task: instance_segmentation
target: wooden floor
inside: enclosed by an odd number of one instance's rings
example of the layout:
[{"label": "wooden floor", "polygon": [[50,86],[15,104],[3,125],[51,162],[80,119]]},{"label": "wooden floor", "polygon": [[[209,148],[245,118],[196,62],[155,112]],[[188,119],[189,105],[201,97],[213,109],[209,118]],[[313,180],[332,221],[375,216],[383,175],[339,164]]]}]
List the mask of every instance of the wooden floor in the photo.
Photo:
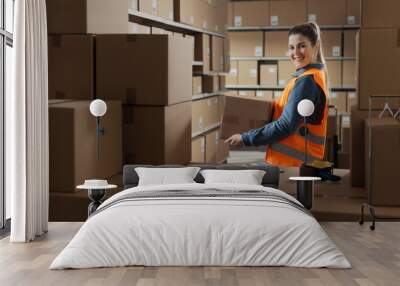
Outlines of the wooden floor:
[{"label": "wooden floor", "polygon": [[246,286],[277,285],[382,285],[387,286],[400,284],[400,222],[378,222],[376,231],[372,232],[368,229],[368,224],[361,226],[353,222],[327,222],[321,224],[333,240],[343,252],[352,264],[353,268],[348,270],[332,269],[311,269],[280,267],[139,267],[109,268],[82,270],[48,270],[49,264],[79,229],[82,223],[50,223],[49,233],[29,244],[10,244],[7,238],[0,241],[0,285],[4,286],[13,285],[66,285],[70,286],[81,285],[138,285],[142,286],[165,285],[169,286],[190,285],[223,285],[230,286],[241,285]]}]

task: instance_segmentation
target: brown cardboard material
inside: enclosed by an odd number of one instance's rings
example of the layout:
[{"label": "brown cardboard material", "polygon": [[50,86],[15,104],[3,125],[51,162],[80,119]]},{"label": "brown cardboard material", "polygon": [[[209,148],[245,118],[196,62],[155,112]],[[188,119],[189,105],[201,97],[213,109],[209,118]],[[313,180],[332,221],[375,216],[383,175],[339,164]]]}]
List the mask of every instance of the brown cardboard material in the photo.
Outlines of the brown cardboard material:
[{"label": "brown cardboard material", "polygon": [[157,16],[159,15],[159,1],[157,0],[138,0],[138,7],[141,12],[152,15]]},{"label": "brown cardboard material", "polygon": [[100,138],[100,156],[98,160],[97,155],[96,119],[91,115],[89,109],[90,101],[68,101],[49,105],[49,156],[50,172],[49,187],[51,192],[76,192],[76,186],[83,183],[85,179],[93,178],[102,179],[107,178],[122,171],[122,118],[121,103],[117,101],[107,101],[107,112],[101,119],[101,126],[104,127],[105,133]]},{"label": "brown cardboard material", "polygon": [[260,57],[263,56],[263,36],[262,32],[229,32],[230,44],[230,57],[245,57],[256,56]]},{"label": "brown cardboard material", "polygon": [[[369,97],[373,95],[377,96],[400,95],[400,81],[395,79],[395,75],[400,75],[400,66],[399,62],[400,54],[400,36],[399,29],[363,29],[359,31],[357,47],[358,73],[357,77],[358,83],[359,107],[362,110],[368,110],[369,106]],[[391,99],[373,100],[372,105],[373,109],[382,109],[385,102],[389,102],[391,108],[400,108],[400,98],[395,99]],[[377,50],[381,56],[377,57]]]},{"label": "brown cardboard material", "polygon": [[203,93],[202,92],[202,77],[200,76],[195,76],[193,77],[192,86],[192,94],[194,95]]},{"label": "brown cardboard material", "polygon": [[265,39],[264,43],[265,55],[269,57],[286,57],[286,54],[288,50],[288,32],[286,31],[267,31],[265,34]]},{"label": "brown cardboard material", "polygon": [[96,77],[97,97],[103,99],[117,99],[130,104],[157,105],[169,105],[191,100],[192,96],[192,67],[193,59],[191,51],[191,43],[189,39],[178,36],[162,35],[97,35],[96,40]]},{"label": "brown cardboard material", "polygon": [[275,26],[292,26],[297,24],[306,22],[307,17],[306,16],[306,0],[288,0],[282,1],[270,1],[270,24],[268,25]]},{"label": "brown cardboard material", "polygon": [[192,116],[192,132],[195,134],[203,131],[210,127],[214,126],[220,122],[220,113],[219,108],[220,100],[218,96],[214,97],[208,98],[193,101]]},{"label": "brown cardboard material", "polygon": [[261,64],[260,67],[260,85],[263,86],[273,86],[273,87],[278,85],[278,69],[277,64],[273,63],[275,64]]},{"label": "brown cardboard material", "polygon": [[342,169],[349,169],[349,160],[350,158],[349,153],[341,152],[341,151],[337,153],[337,168]]},{"label": "brown cardboard material", "polygon": [[203,62],[202,71],[206,72],[210,71],[211,65],[211,43],[209,34],[205,34],[201,33],[203,34],[196,34],[195,39],[195,60],[197,61],[201,61]]},{"label": "brown cardboard material", "polygon": [[219,123],[222,121],[223,112],[224,108],[225,101],[225,97],[224,95],[220,95],[219,97],[218,95],[218,102],[217,115],[217,119]]},{"label": "brown cardboard material", "polygon": [[332,111],[334,110],[330,108],[328,113],[327,124],[326,138],[331,138],[336,135],[337,135],[337,130],[338,130],[337,126],[338,120],[337,113]]},{"label": "brown cardboard material", "polygon": [[233,12],[234,7],[234,3],[229,1],[227,4],[226,8],[227,10],[227,22],[228,26],[232,26],[234,25],[233,21],[233,17],[234,11]]},{"label": "brown cardboard material", "polygon": [[327,60],[326,63],[327,68],[328,72],[328,77],[330,85],[330,87],[341,87],[342,85],[342,61],[338,60]]},{"label": "brown cardboard material", "polygon": [[325,142],[324,159],[322,160],[330,162],[334,163],[336,155],[335,152],[335,139],[332,137],[327,137]]},{"label": "brown cardboard material", "polygon": [[348,153],[350,152],[350,127],[342,127],[341,140],[341,152]]},{"label": "brown cardboard material", "polygon": [[49,98],[66,99],[87,99],[89,100],[94,98],[94,38],[90,35],[50,35],[48,39],[48,50]]},{"label": "brown cardboard material", "polygon": [[237,27],[244,26],[268,26],[269,24],[270,9],[270,5],[269,1],[238,1],[233,3],[233,13],[234,11],[233,20],[233,25]]},{"label": "brown cardboard material", "polygon": [[361,0],[346,0],[346,24],[351,25],[359,25],[360,23],[361,4]]},{"label": "brown cardboard material", "polygon": [[348,57],[356,57],[356,36],[357,32],[353,30],[345,30],[344,33],[344,39],[343,56]]},{"label": "brown cardboard material", "polygon": [[287,60],[280,60],[282,61],[278,61],[278,85],[283,87],[287,85],[292,78],[295,71],[294,65],[289,61]]},{"label": "brown cardboard material", "polygon": [[[217,148],[217,163],[221,163],[226,161],[229,156],[229,144],[224,142],[225,141],[220,139]],[[219,136],[220,134],[220,129],[219,131]]]},{"label": "brown cardboard material", "polygon": [[191,163],[204,163],[205,161],[205,138],[204,136],[200,136],[200,137],[193,139],[192,140]]},{"label": "brown cardboard material", "polygon": [[239,61],[238,64],[238,71],[239,69],[238,78],[238,84],[241,85],[257,85],[258,72],[257,69],[257,61]]},{"label": "brown cardboard material", "polygon": [[[357,109],[355,106],[351,111],[350,136],[350,160],[351,178],[352,186],[357,187],[364,187],[365,183],[365,160],[364,156],[365,148],[365,144],[364,140],[365,136],[364,121],[368,116],[368,111],[362,111]],[[377,116],[380,112],[373,111],[371,116]]]},{"label": "brown cardboard material", "polygon": [[274,97],[273,95],[273,91],[271,90],[258,90],[255,92],[255,96],[256,98],[268,101],[273,101]]},{"label": "brown cardboard material", "polygon": [[212,47],[211,52],[211,69],[214,71],[223,71],[224,67],[224,39],[220,37],[215,36],[211,36],[211,43]]},{"label": "brown cardboard material", "polygon": [[268,101],[231,96],[225,96],[225,105],[221,127],[221,138],[226,139],[234,134],[246,132],[251,129],[260,127],[271,121],[272,111],[272,103]]},{"label": "brown cardboard material", "polygon": [[342,56],[342,32],[340,31],[333,31],[323,30],[321,34],[322,39],[323,51],[324,56],[329,57],[338,57]]},{"label": "brown cardboard material", "polygon": [[124,164],[186,164],[190,162],[191,158],[191,134],[192,102],[186,102],[168,106],[145,106],[123,105],[123,115],[124,127],[123,131],[124,153]]},{"label": "brown cardboard material", "polygon": [[365,158],[366,166],[365,170],[366,186],[368,190],[369,200],[372,205],[381,206],[400,206],[400,199],[398,181],[399,172],[398,167],[400,164],[400,123],[397,119],[391,118],[372,118],[371,122],[367,119],[365,122]]},{"label": "brown cardboard material", "polygon": [[363,0],[361,7],[361,28],[385,28],[400,27],[400,19],[398,11],[400,10],[400,2],[396,0],[385,0],[383,4],[382,1],[368,0]]},{"label": "brown cardboard material", "polygon": [[174,17],[175,21],[187,24],[194,26],[200,21],[195,18],[195,12],[197,7],[196,5],[198,1],[194,0],[174,0]]},{"label": "brown cardboard material", "polygon": [[219,91],[219,79],[218,75],[203,75],[202,78],[202,85],[203,93],[213,93]]},{"label": "brown cardboard material", "polygon": [[348,100],[348,104],[347,105],[348,109],[347,112],[350,113],[351,109],[353,106],[357,107],[358,105],[358,100],[357,93],[355,92],[348,92],[348,97],[347,95]]},{"label": "brown cardboard material", "polygon": [[224,75],[220,75],[219,78],[219,89],[221,90],[225,90],[226,88],[226,76]]},{"label": "brown cardboard material", "polygon": [[328,100],[329,104],[330,105],[334,105],[339,113],[346,113],[347,111],[347,93],[345,92],[330,92]]},{"label": "brown cardboard material", "polygon": [[356,75],[357,77],[356,65],[356,61],[350,61],[345,60],[347,61],[343,61],[343,86],[348,87],[356,88],[357,84],[357,80]]},{"label": "brown cardboard material", "polygon": [[346,0],[337,0],[333,1],[329,0],[307,0],[307,7],[308,21],[312,21],[316,22],[320,25],[342,25],[346,24]]},{"label": "brown cardboard material", "polygon": [[237,85],[238,83],[238,61],[231,61],[230,66],[229,74],[226,77],[226,84],[229,85]]},{"label": "brown cardboard material", "polygon": [[172,21],[174,20],[174,8],[173,4],[174,0],[158,0],[158,16],[164,19]]},{"label": "brown cardboard material", "polygon": [[206,159],[205,158],[206,163],[217,163],[217,156],[218,146],[220,142],[219,134],[219,130],[215,130],[206,134]]},{"label": "brown cardboard material", "polygon": [[230,62],[231,64],[230,57],[230,42],[229,38],[225,38],[224,41],[224,72],[229,72],[230,68]]}]

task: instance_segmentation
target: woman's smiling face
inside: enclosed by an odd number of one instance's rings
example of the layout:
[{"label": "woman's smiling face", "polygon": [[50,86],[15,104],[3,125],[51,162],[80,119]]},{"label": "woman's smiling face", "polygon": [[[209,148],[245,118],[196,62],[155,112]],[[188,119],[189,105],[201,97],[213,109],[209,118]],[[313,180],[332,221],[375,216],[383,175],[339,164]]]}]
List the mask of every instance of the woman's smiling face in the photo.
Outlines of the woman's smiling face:
[{"label": "woman's smiling face", "polygon": [[314,62],[314,58],[316,53],[316,46],[312,46],[311,41],[306,37],[300,34],[293,34],[289,36],[288,55],[290,59],[297,69],[303,68],[313,62]]}]

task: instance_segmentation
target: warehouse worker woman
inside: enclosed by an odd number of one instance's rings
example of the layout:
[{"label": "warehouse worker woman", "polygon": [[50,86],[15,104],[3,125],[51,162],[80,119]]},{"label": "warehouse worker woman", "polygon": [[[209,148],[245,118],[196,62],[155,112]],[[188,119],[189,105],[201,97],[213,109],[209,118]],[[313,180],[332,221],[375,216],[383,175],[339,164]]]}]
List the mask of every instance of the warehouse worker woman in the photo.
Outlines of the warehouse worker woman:
[{"label": "warehouse worker woman", "polygon": [[274,102],[273,121],[265,126],[240,134],[235,134],[224,142],[234,145],[256,146],[263,145],[268,145],[265,160],[270,164],[280,166],[301,166],[305,157],[305,127],[303,123],[303,119],[297,110],[298,103],[304,99],[310,99],[315,105],[314,113],[307,120],[307,153],[308,161],[319,160],[323,158],[328,115],[327,98],[328,94],[327,79],[327,72],[323,55],[319,26],[314,23],[307,23],[292,27],[289,32],[288,56],[296,68],[296,71],[283,92],[281,97]]}]

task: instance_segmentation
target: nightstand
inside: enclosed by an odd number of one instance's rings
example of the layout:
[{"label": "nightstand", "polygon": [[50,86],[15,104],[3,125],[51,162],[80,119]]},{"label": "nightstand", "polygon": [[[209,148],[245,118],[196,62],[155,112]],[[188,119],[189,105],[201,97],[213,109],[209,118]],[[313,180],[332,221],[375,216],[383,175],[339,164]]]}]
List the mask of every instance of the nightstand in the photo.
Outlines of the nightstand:
[{"label": "nightstand", "polygon": [[311,210],[313,205],[314,197],[314,181],[319,181],[322,179],[319,177],[304,177],[301,176],[297,177],[290,177],[289,180],[294,181],[296,181],[297,185],[297,200],[303,204],[306,209]]},{"label": "nightstand", "polygon": [[94,213],[104,200],[104,199],[107,189],[110,189],[117,188],[117,185],[109,185],[111,184],[101,186],[91,185],[83,184],[85,185],[80,185],[75,188],[79,189],[83,189],[88,191],[88,196],[91,201],[91,202],[88,207],[88,217],[93,213]]}]

